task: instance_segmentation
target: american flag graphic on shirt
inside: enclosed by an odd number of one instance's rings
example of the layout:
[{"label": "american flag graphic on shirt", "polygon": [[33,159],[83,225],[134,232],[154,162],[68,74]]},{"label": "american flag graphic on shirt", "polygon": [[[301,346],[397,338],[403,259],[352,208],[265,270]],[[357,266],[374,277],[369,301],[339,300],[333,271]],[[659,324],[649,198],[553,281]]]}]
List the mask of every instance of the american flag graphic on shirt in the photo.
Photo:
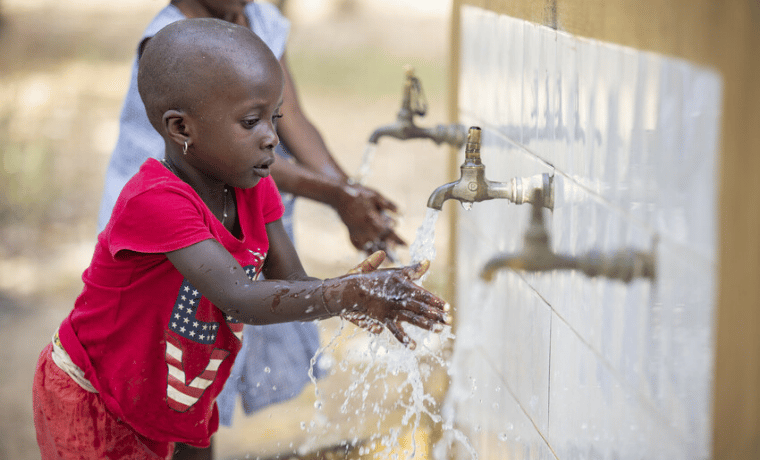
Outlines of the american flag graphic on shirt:
[{"label": "american flag graphic on shirt", "polygon": [[[166,351],[165,358],[168,366],[167,393],[169,407],[179,412],[186,412],[199,400],[203,393],[213,382],[222,363],[229,355],[230,351],[214,347],[220,328],[227,327],[242,341],[243,324],[227,315],[224,324],[211,320],[209,310],[216,309],[185,279],[180,287],[165,334],[166,342]],[[256,258],[256,264],[244,267],[248,276],[252,281],[259,275],[265,254],[251,251]],[[203,302],[205,308],[198,310]]]}]

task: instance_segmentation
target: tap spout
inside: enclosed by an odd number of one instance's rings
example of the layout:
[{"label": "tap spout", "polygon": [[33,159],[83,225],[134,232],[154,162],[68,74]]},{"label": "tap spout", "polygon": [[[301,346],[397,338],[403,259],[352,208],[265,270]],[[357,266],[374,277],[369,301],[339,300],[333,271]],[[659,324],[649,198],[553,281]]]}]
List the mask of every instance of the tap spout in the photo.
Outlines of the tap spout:
[{"label": "tap spout", "polygon": [[414,116],[425,116],[427,109],[427,103],[419,80],[415,75],[412,67],[406,66],[406,80],[403,88],[402,103],[395,123],[383,126],[375,130],[369,138],[369,143],[377,144],[382,137],[392,137],[400,140],[419,139],[430,139],[438,145],[444,143],[459,148],[464,144],[466,136],[464,126],[457,124],[440,124],[434,127],[426,128],[417,126],[414,121]]},{"label": "tap spout", "polygon": [[529,203],[533,201],[532,189],[542,189],[542,206],[553,209],[553,178],[548,174],[541,174],[525,178],[514,178],[506,182],[497,182],[486,179],[485,174],[485,168],[480,157],[481,131],[480,127],[470,127],[468,134],[465,152],[465,162],[460,166],[461,175],[460,180],[439,186],[430,196],[426,206],[432,209],[441,210],[444,202],[451,199],[455,199],[461,202],[474,203],[494,199],[506,199],[516,204]]},{"label": "tap spout", "polygon": [[381,126],[372,133],[369,139],[369,143],[373,144],[377,144],[382,137],[389,137],[401,140],[420,139],[429,139],[436,143],[436,145],[447,144],[458,148],[463,145],[466,137],[464,127],[458,124],[440,124],[434,127],[428,128],[418,127],[411,118],[407,118],[400,112],[396,122],[392,124]]},{"label": "tap spout", "polygon": [[535,272],[559,270],[578,270],[590,277],[602,276],[611,279],[616,279],[627,283],[636,278],[646,278],[652,280],[656,279],[656,266],[654,253],[625,248],[608,255],[595,251],[590,251],[580,256],[572,256],[553,253],[550,248],[549,237],[545,227],[541,208],[536,205],[537,199],[533,204],[533,210],[531,222],[524,236],[524,246],[521,252],[514,254],[501,254],[494,257],[485,264],[480,274],[482,279],[490,282],[499,270],[509,268],[522,271]]}]

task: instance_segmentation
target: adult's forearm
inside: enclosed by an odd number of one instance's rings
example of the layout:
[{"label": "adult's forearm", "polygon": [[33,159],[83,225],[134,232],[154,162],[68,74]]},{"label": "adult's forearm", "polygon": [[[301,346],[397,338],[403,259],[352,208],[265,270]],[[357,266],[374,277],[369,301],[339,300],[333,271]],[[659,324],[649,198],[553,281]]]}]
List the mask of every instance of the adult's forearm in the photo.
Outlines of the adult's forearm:
[{"label": "adult's forearm", "polygon": [[346,180],[347,176],[330,153],[321,134],[304,113],[300,105],[298,93],[289,70],[285,54],[280,60],[285,80],[282,110],[284,115],[278,125],[278,134],[282,143],[295,158],[300,163],[314,172],[341,180]]},{"label": "adult's forearm", "polygon": [[271,168],[271,174],[280,191],[317,201],[335,207],[340,201],[341,197],[348,193],[349,187],[347,181],[343,178],[319,174],[297,163],[291,162],[278,158]]}]

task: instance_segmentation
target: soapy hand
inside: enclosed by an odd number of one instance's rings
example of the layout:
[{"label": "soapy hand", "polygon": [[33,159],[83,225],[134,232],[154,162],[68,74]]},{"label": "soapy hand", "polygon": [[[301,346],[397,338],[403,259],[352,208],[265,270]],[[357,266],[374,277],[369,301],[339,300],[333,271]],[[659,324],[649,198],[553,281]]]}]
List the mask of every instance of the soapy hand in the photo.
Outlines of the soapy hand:
[{"label": "soapy hand", "polygon": [[448,304],[438,297],[414,283],[428,270],[430,263],[426,261],[408,267],[376,270],[386,256],[381,250],[373,254],[343,277],[326,280],[324,287],[324,296],[328,310],[342,309],[342,316],[373,333],[379,333],[385,327],[402,343],[413,349],[417,346],[403,329],[401,322],[406,322],[421,328],[437,332],[449,323]]}]

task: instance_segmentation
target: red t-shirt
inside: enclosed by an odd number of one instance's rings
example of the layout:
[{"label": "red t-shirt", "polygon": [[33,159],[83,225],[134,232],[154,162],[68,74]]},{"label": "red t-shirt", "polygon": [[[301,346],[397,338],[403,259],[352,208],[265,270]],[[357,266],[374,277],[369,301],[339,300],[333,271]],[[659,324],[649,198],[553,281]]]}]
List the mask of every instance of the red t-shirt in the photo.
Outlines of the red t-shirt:
[{"label": "red t-shirt", "polygon": [[242,324],[227,316],[191,286],[163,254],[212,238],[220,242],[235,258],[253,279],[259,273],[269,248],[265,225],[282,217],[283,208],[278,191],[270,176],[251,189],[235,189],[242,238],[234,237],[210,211],[194,190],[154,159],[149,159],[125,186],[115,206],[109,223],[99,236],[91,264],[83,275],[84,287],[71,313],[62,323],[59,332],[62,345],[102,397],[108,409],[144,436],[159,441],[179,441],[202,447],[208,445],[210,437],[219,427],[215,400],[229,375],[234,359],[241,346]]}]

